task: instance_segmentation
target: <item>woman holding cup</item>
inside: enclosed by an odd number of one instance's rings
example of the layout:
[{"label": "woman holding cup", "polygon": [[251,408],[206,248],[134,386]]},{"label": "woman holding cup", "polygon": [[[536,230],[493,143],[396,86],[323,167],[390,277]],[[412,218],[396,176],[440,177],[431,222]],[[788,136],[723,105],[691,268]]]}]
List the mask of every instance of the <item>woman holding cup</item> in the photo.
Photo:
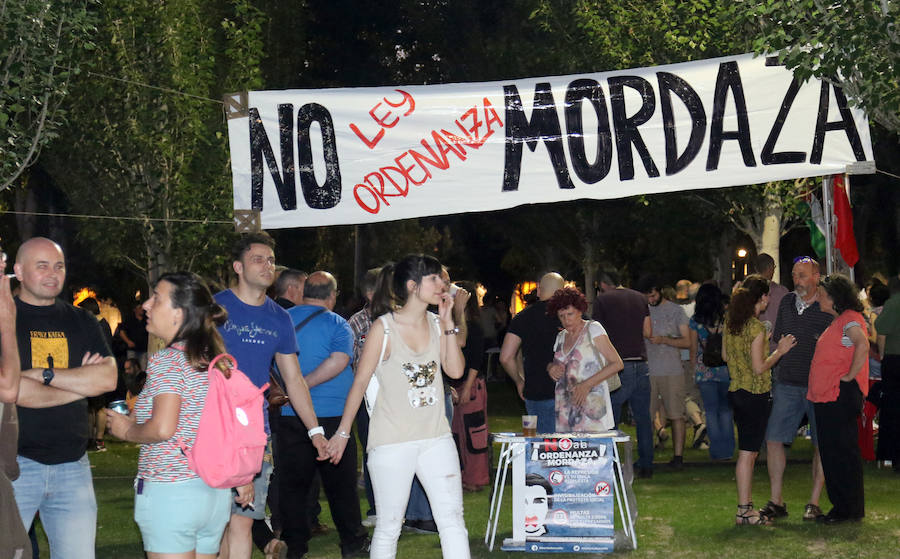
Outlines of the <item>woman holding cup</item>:
[{"label": "woman holding cup", "polygon": [[[147,318],[147,331],[165,340],[166,347],[152,356],[148,363],[146,384],[137,399],[133,418],[107,409],[110,432],[120,439],[141,444],[136,483],[135,516],[149,559],[178,556],[215,559],[231,509],[231,489],[212,489],[189,468],[185,455],[180,451],[179,442],[193,446],[208,388],[208,363],[217,355],[224,352],[224,343],[216,328],[228,317],[226,311],[214,301],[208,288],[200,277],[190,272],[165,273],[155,285],[152,296],[143,305]],[[237,502],[244,504],[252,501],[252,486],[240,488]]]},{"label": "woman holding cup", "polygon": [[[441,276],[442,267],[434,257],[411,254],[397,263],[384,266],[380,272],[372,305],[372,315],[377,317],[367,335],[354,380],[347,399],[339,428],[327,446],[332,463],[340,461],[350,436],[349,432],[372,375],[378,379],[379,388],[370,420],[367,463],[372,482],[378,515],[371,545],[371,559],[394,558],[413,477],[418,476],[428,496],[440,537],[442,554],[445,559],[466,559],[470,558],[468,537],[463,517],[462,488],[459,460],[444,409],[442,371],[452,378],[460,378],[464,371],[464,359],[455,335],[459,332],[453,318],[453,301]],[[438,305],[438,315],[428,312],[428,305]]]}]

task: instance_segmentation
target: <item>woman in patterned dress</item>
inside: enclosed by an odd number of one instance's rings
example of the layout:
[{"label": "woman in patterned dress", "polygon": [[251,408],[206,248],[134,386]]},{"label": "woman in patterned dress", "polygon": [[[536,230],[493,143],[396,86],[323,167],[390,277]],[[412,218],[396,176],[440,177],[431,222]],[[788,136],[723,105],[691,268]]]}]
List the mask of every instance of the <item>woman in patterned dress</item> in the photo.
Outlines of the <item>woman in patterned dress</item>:
[{"label": "woman in patterned dress", "polygon": [[548,303],[547,313],[557,315],[563,327],[557,337],[554,347],[554,360],[547,367],[548,374],[556,381],[556,430],[561,433],[580,432],[600,432],[614,429],[614,421],[607,380],[624,368],[624,364],[610,340],[604,328],[598,321],[584,320],[583,315],[587,308],[587,302],[584,296],[577,288],[565,287],[556,291]]}]

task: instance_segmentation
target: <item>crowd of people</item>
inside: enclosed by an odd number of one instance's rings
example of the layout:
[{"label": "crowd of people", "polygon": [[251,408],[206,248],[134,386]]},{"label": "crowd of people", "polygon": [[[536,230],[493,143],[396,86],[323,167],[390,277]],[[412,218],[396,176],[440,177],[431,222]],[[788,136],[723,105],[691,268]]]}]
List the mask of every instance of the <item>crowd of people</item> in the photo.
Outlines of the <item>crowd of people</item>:
[{"label": "crowd of people", "polygon": [[[660,285],[653,276],[642,276],[634,290],[621,286],[612,272],[601,272],[591,317],[584,296],[553,272],[542,277],[536,291],[537,301],[511,319],[499,360],[515,384],[529,414],[537,416],[539,433],[601,431],[620,425],[626,402],[637,437],[636,477],[649,479],[654,473],[654,452],[668,439],[667,424],[671,425],[673,456],[666,466],[681,470],[688,423],[693,424],[693,447],[707,448],[712,461],[731,461],[737,448],[735,472],[738,500],[735,524],[769,524],[789,514],[782,494],[788,450],[800,432],[809,432],[813,448],[810,496],[802,514],[804,520],[831,523],[860,520],[864,515],[862,459],[874,460],[873,439],[876,411],[879,421],[877,459],[897,469],[898,352],[900,297],[887,297],[900,291],[900,277],[891,278],[889,288],[877,282],[862,294],[850,280],[838,273],[823,278],[817,260],[806,256],[795,258],[791,272],[793,292],[772,280],[776,264],[770,255],[759,254],[756,273],[741,280],[727,296],[713,283],[678,282],[677,290]],[[753,470],[760,451],[765,451],[771,494],[765,505],[757,510],[751,499]],[[826,515],[818,505],[825,488],[833,507]]]},{"label": "crowd of people", "polygon": [[[609,431],[628,420],[637,427],[636,477],[653,477],[656,449],[670,424],[673,456],[666,466],[681,470],[689,424],[695,448],[708,448],[711,461],[736,460],[737,525],[769,524],[789,514],[782,494],[787,449],[807,422],[814,449],[810,495],[802,518],[827,523],[857,521],[865,516],[862,460],[876,457],[900,469],[900,276],[870,288],[863,299],[853,282],[838,274],[823,277],[814,258],[797,257],[791,269],[793,292],[772,281],[775,260],[760,254],[756,273],[743,279],[727,297],[714,283],[679,282],[673,291],[647,275],[630,290],[612,272],[600,271],[592,309],[584,293],[555,272],[541,276],[533,301],[507,323],[506,306],[491,296],[479,307],[472,282],[452,283],[447,268],[432,256],[412,255],[367,272],[362,285],[366,305],[347,320],[335,312],[338,280],[328,271],[305,272],[276,266],[274,241],[263,232],[242,235],[232,251],[233,286],[214,293],[203,279],[186,271],[164,274],[113,335],[92,298],[77,308],[59,298],[65,279],[65,258],[59,245],[42,237],[23,242],[16,256],[17,297],[7,276],[0,276],[0,497],[5,523],[3,548],[31,554],[27,531],[39,513],[54,557],[94,557],[97,508],[86,450],[104,451],[104,432],[139,445],[134,513],[148,557],[250,557],[254,544],[268,557],[305,557],[312,537],[328,529],[319,519],[321,491],[328,501],[342,557],[394,558],[401,531],[439,533],[444,558],[470,557],[462,494],[489,485],[486,350],[499,343],[499,360],[541,433]],[[266,451],[253,482],[230,489],[212,489],[192,470],[182,448],[194,444],[207,393],[207,366],[221,353],[229,353],[256,387],[269,383],[265,415]],[[770,483],[770,500],[758,510],[752,502],[753,469],[764,448]],[[356,437],[360,437],[367,513],[360,514]],[[127,400],[129,413],[104,408],[111,398]],[[826,514],[818,507],[823,487],[833,508]],[[880,433],[876,454],[871,443],[877,409]],[[148,333],[163,347],[148,357]]]}]

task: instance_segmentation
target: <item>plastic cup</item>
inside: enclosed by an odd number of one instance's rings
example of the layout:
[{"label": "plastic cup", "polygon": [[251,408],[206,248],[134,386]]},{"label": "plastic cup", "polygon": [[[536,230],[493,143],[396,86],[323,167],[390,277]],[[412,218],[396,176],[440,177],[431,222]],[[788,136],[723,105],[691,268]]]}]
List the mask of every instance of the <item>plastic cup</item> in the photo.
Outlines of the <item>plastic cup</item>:
[{"label": "plastic cup", "polygon": [[537,415],[522,415],[522,430],[523,436],[528,437],[535,437],[537,434]]}]

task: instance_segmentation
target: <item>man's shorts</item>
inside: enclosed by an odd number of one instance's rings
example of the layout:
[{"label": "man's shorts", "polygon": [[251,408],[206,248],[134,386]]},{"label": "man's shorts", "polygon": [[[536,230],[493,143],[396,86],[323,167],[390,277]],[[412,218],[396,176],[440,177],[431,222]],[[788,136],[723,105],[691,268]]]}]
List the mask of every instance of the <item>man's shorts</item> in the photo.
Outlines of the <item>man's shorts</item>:
[{"label": "man's shorts", "polygon": [[766,433],[766,441],[781,442],[785,444],[791,444],[795,437],[804,413],[808,416],[810,427],[810,433],[813,445],[818,447],[813,403],[807,400],[807,387],[789,385],[773,381],[772,390],[772,406]]},{"label": "man's shorts", "polygon": [[236,503],[232,503],[232,514],[251,518],[257,520],[265,519],[267,498],[269,483],[273,467],[272,462],[264,459],[261,470],[253,480],[254,492],[253,508],[240,506]]},{"label": "man's shorts", "polygon": [[651,415],[658,407],[658,403],[660,400],[665,409],[666,418],[674,420],[683,418],[685,411],[684,401],[685,397],[684,374],[665,376],[654,376],[650,374],[651,394]]}]

